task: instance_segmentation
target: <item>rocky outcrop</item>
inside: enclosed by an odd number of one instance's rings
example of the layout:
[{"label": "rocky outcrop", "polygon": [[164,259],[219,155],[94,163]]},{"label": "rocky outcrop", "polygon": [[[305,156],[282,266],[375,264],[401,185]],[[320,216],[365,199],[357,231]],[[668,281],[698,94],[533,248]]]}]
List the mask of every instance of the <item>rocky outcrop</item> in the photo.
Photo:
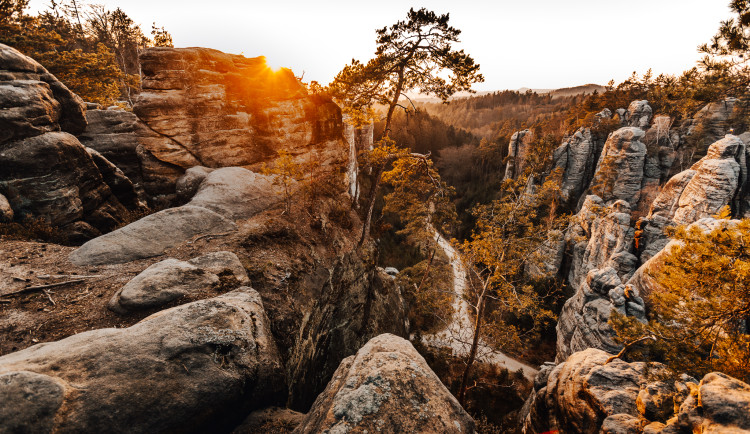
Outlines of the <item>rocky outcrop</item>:
[{"label": "rocky outcrop", "polygon": [[728,205],[732,208],[733,214],[741,217],[750,211],[748,204],[748,192],[750,185],[748,178],[747,152],[744,142],[735,136],[729,135],[709,146],[707,155],[687,170],[676,175],[669,180],[653,202],[648,216],[639,222],[641,257],[644,262],[651,258],[665,246],[668,240],[663,231],[670,225],[687,225],[718,213],[723,207]]},{"label": "rocky outcrop", "polygon": [[285,392],[281,360],[268,328],[268,323],[259,294],[251,288],[245,287],[215,298],[195,302],[157,313],[128,328],[95,330],[78,334],[57,342],[39,344],[24,350],[0,357],[0,418],[3,432],[201,432],[227,429],[240,422],[248,412],[258,408],[281,403]]},{"label": "rocky outcrop", "polygon": [[86,128],[86,105],[38,63],[7,46],[0,44],[0,151],[0,193],[7,199],[16,220],[42,219],[48,224],[59,227],[62,233],[73,241],[84,240],[113,229],[123,222],[129,208],[133,210],[134,204],[125,200],[126,206],[117,199],[127,195],[127,183],[122,182],[112,186],[117,191],[115,195],[97,166],[106,165],[101,159],[94,160],[73,134],[80,134]]},{"label": "rocky outcrop", "polygon": [[503,179],[517,179],[522,175],[525,168],[528,155],[532,150],[531,148],[534,137],[532,132],[529,130],[523,130],[514,133],[511,138],[508,150],[508,160],[504,177]]},{"label": "rocky outcrop", "polygon": [[160,255],[170,248],[199,235],[224,233],[236,230],[236,225],[222,216],[206,208],[194,206],[183,206],[157,212],[134,222],[124,227],[89,241],[70,254],[70,259],[74,264],[83,265],[117,264]]},{"label": "rocky outcrop", "polygon": [[391,277],[380,270],[370,268],[352,252],[343,256],[331,270],[320,270],[330,277],[322,281],[317,291],[312,289],[315,302],[310,311],[303,320],[295,347],[287,364],[290,392],[289,407],[299,411],[307,411],[317,395],[324,389],[342,360],[352,355],[370,339],[385,332],[407,337],[408,328],[405,304],[399,288]]},{"label": "rocky outcrop", "polygon": [[162,306],[172,301],[202,290],[215,290],[221,285],[219,274],[232,276],[235,282],[242,284],[250,283],[247,274],[236,255],[230,252],[216,252],[195,258],[187,262],[170,258],[152,265],[128,282],[124,287],[117,291],[108,304],[108,308],[120,314]]},{"label": "rocky outcrop", "polygon": [[647,100],[638,100],[631,102],[625,114],[625,121],[628,126],[644,129],[649,125],[653,114],[652,109]]},{"label": "rocky outcrop", "polygon": [[592,191],[603,199],[605,203],[611,203],[617,200],[626,201],[634,210],[638,203],[644,177],[644,167],[647,147],[641,140],[645,135],[644,131],[636,127],[623,127],[611,134],[605,144],[598,162],[592,185]]},{"label": "rocky outcrop", "polygon": [[556,328],[557,336],[557,352],[556,359],[558,363],[566,359],[575,352],[591,348],[597,348],[616,353],[622,346],[615,341],[615,334],[608,322],[613,312],[616,311],[623,315],[631,316],[641,321],[645,321],[645,302],[640,296],[637,288],[632,285],[626,285],[613,267],[593,269],[588,273],[584,281],[580,283],[574,295],[566,301],[560,314]]},{"label": "rocky outcrop", "polygon": [[572,286],[578,287],[582,280],[591,270],[604,267],[613,267],[621,278],[627,279],[635,271],[637,264],[637,259],[633,254],[634,235],[635,231],[631,226],[631,213],[629,203],[619,200],[607,207],[598,196],[591,195],[586,198],[583,206],[571,228],[568,235],[569,243],[573,245],[571,264],[568,280]]},{"label": "rocky outcrop", "polygon": [[398,432],[423,433],[471,433],[475,431],[475,423],[454,398],[409,342],[396,336],[385,334],[373,338],[354,355],[343,360],[323,393],[318,397],[302,423],[296,428],[295,433]]},{"label": "rocky outcrop", "polygon": [[9,142],[42,135],[49,132],[62,131],[75,135],[81,133],[86,127],[86,107],[82,100],[37,62],[8,46],[0,44],[0,104],[3,109],[0,118],[0,144],[5,144]]},{"label": "rocky outcrop", "polygon": [[173,195],[177,178],[187,169],[194,166],[217,167],[242,166],[256,171],[264,163],[271,162],[282,149],[303,162],[313,154],[324,166],[347,161],[349,150],[342,137],[343,128],[340,109],[328,99],[315,95],[310,96],[288,68],[274,71],[267,66],[263,57],[248,58],[203,48],[150,48],[143,51],[140,57],[143,74],[142,92],[133,108],[143,127],[138,130],[139,155],[146,190],[152,195]]},{"label": "rocky outcrop", "polygon": [[588,186],[592,179],[601,148],[601,144],[596,141],[589,128],[579,128],[572,136],[565,139],[560,147],[553,152],[554,169],[562,170],[561,196],[563,200],[575,203]]},{"label": "rocky outcrop", "polygon": [[246,219],[268,208],[282,200],[284,192],[279,186],[274,185],[274,177],[252,172],[244,168],[232,167],[226,167],[209,172],[201,183],[196,193],[188,204],[205,208],[216,212],[231,220]]},{"label": "rocky outcrop", "polygon": [[683,374],[678,380],[669,382],[652,379],[663,367],[657,364],[648,367],[642,362],[628,363],[618,359],[605,363],[610,355],[598,349],[589,349],[571,355],[566,361],[554,367],[546,366],[537,376],[532,394],[527,401],[521,413],[520,422],[524,433],[536,433],[552,431],[586,433],[628,433],[637,432],[670,434],[684,432],[750,432],[750,385],[720,373],[707,374],[700,382]]},{"label": "rocky outcrop", "polygon": [[79,141],[86,147],[94,149],[115,165],[119,169],[134,183],[140,185],[142,181],[142,173],[136,148],[138,147],[137,137],[139,125],[135,114],[124,110],[109,110],[96,109],[87,111],[88,124],[84,132],[78,136]]}]

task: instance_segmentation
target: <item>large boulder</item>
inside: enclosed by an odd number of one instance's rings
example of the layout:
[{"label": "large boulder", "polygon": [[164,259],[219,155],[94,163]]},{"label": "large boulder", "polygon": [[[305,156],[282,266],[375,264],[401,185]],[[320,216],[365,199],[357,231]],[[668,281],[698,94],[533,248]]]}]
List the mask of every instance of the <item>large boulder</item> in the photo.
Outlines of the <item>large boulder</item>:
[{"label": "large boulder", "polygon": [[311,309],[304,317],[295,347],[287,364],[290,392],[289,407],[299,411],[307,411],[317,395],[324,389],[342,360],[355,353],[370,339],[384,333],[407,336],[407,316],[404,301],[399,288],[391,277],[381,270],[369,267],[353,253],[344,255],[331,270],[320,270],[327,278],[322,280],[319,288],[310,290],[318,295]]},{"label": "large boulder", "polygon": [[[112,192],[90,155],[74,136],[64,132],[49,132],[44,134],[10,142],[0,145],[0,191],[8,200],[17,220],[41,218],[51,225],[59,227],[73,238],[90,238],[102,232],[110,231],[123,222],[128,211]],[[87,228],[80,234],[81,225]]]},{"label": "large boulder", "polygon": [[189,263],[170,258],[150,266],[131,280],[123,287],[117,291],[108,304],[109,309],[121,314],[160,306],[194,292],[204,289],[214,289],[221,283],[217,275],[207,272]]},{"label": "large boulder", "polygon": [[204,48],[158,48],[145,49],[140,56],[143,75],[142,91],[133,109],[143,126],[137,130],[139,151],[146,190],[153,195],[174,195],[175,182],[184,170],[194,166],[217,167],[240,166],[258,170],[263,163],[272,162],[282,149],[300,162],[309,160],[313,152],[323,166],[346,162],[349,151],[342,137],[343,127],[340,109],[328,98],[309,94],[288,68],[275,71],[268,67],[263,57],[249,58]]},{"label": "large boulder", "polygon": [[385,334],[373,338],[354,355],[343,360],[325,390],[317,399],[301,424],[295,429],[295,433],[389,432],[430,433],[472,433],[476,430],[474,421],[461,407],[420,355],[408,341],[393,335]]},{"label": "large boulder", "polygon": [[161,255],[168,249],[199,235],[227,233],[238,229],[233,222],[206,208],[188,205],[180,207],[168,209],[152,214],[114,231],[89,241],[71,253],[70,260],[77,265],[94,265],[122,263]]},{"label": "large boulder", "polygon": [[249,280],[246,271],[235,254],[227,251],[208,253],[185,262],[170,258],[152,265],[128,282],[124,287],[117,291],[108,304],[109,309],[122,314],[134,311],[157,307],[191,294],[203,291],[217,289],[222,283],[222,277],[231,276],[235,284],[248,284]]},{"label": "large boulder", "polygon": [[245,219],[265,210],[283,199],[284,190],[273,183],[274,177],[252,172],[246,169],[237,167],[226,167],[209,172],[200,184],[196,193],[188,204],[203,207],[216,212],[232,220]]},{"label": "large boulder", "polygon": [[114,195],[98,167],[103,161],[97,163],[74,136],[86,128],[86,106],[80,99],[36,62],[10,47],[0,44],[0,193],[7,199],[16,220],[42,219],[48,224],[59,227],[63,234],[76,241],[92,237],[111,230],[123,222],[134,204],[120,202],[121,188]]},{"label": "large boulder", "polygon": [[227,429],[239,423],[246,414],[255,409],[283,402],[285,391],[282,364],[268,327],[268,323],[259,294],[250,288],[245,287],[215,298],[195,302],[157,313],[128,328],[92,330],[56,342],[46,343],[0,357],[0,432],[202,432]]}]

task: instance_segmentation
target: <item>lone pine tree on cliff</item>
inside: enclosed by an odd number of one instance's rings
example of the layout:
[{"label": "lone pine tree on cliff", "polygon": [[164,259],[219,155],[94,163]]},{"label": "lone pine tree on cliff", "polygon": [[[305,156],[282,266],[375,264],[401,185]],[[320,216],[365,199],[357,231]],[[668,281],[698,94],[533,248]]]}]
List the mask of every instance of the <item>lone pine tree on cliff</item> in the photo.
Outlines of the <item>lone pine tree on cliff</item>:
[{"label": "lone pine tree on cliff", "polygon": [[355,60],[341,70],[329,87],[334,98],[342,102],[347,113],[355,119],[367,117],[376,103],[387,106],[384,134],[368,159],[373,175],[372,187],[368,197],[364,224],[360,244],[367,238],[369,234],[375,200],[382,175],[389,164],[400,158],[416,158],[426,162],[426,156],[412,153],[397,146],[389,139],[392,116],[397,107],[406,108],[400,104],[401,97],[407,92],[416,90],[423,94],[436,96],[445,102],[456,92],[471,91],[471,85],[484,80],[475,61],[462,50],[455,50],[452,45],[457,42],[461,31],[449,25],[449,14],[440,15],[423,8],[418,10],[410,9],[406,21],[399,21],[391,26],[377,30],[375,57],[365,64]]}]

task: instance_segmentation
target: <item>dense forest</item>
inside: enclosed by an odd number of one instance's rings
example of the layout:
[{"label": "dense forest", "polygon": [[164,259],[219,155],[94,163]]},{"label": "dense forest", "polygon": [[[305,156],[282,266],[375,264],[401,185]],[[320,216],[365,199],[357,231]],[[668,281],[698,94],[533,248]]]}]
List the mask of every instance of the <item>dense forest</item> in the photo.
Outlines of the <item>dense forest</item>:
[{"label": "dense forest", "polygon": [[35,59],[73,91],[87,101],[109,106],[116,103],[132,105],[140,87],[140,68],[138,59],[139,51],[149,46],[172,46],[172,37],[163,27],[159,28],[154,23],[150,32],[151,38],[146,36],[143,29],[120,8],[109,10],[100,5],[85,3],[79,0],[52,0],[46,10],[36,15],[29,15],[27,11],[29,0],[0,0],[0,43],[6,44]]}]

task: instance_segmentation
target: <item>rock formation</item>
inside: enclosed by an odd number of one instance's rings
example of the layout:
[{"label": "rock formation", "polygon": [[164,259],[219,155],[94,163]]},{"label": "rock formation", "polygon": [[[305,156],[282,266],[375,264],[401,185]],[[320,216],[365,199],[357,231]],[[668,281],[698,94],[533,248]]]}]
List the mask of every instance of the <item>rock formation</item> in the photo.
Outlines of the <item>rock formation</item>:
[{"label": "rock formation", "polygon": [[150,215],[112,232],[89,241],[73,252],[70,256],[71,262],[78,265],[93,265],[122,263],[163,254],[167,249],[199,235],[224,233],[236,230],[236,224],[207,208],[186,205],[181,207],[167,209]]},{"label": "rock formation", "polygon": [[[97,166],[104,161],[97,163],[74,136],[86,129],[86,105],[38,63],[7,46],[0,44],[0,92],[1,97],[0,124],[0,192],[7,200],[16,220],[41,219],[52,226],[56,226],[72,240],[83,240],[113,229],[123,221],[128,209],[118,199],[135,193],[126,190],[133,187],[121,182],[109,186]],[[110,186],[118,192],[115,196]]]},{"label": "rock formation", "polygon": [[332,380],[316,400],[306,417],[294,432],[298,433],[395,432],[426,433],[471,433],[475,431],[475,423],[440,381],[424,360],[408,341],[392,335],[385,334],[373,338],[354,355],[343,360],[334,374]]},{"label": "rock formation", "polygon": [[125,262],[160,255],[169,248],[199,235],[220,234],[236,230],[235,220],[245,219],[267,209],[283,198],[274,184],[271,177],[257,174],[242,168],[228,167],[212,171],[203,178],[194,196],[187,205],[157,212],[117,230],[87,242],[71,255],[71,261],[77,264],[108,264]]},{"label": "rock formation", "polygon": [[509,145],[508,163],[507,164],[505,174],[503,179],[517,179],[522,175],[525,168],[528,155],[532,150],[531,148],[534,137],[532,132],[529,130],[523,130],[517,132],[512,135]]},{"label": "rock formation", "polygon": [[592,185],[592,191],[600,196],[606,204],[619,200],[625,201],[634,209],[638,203],[640,196],[644,175],[644,168],[646,153],[646,146],[641,140],[645,135],[644,131],[636,127],[623,127],[612,133],[606,142],[598,162]]},{"label": "rock formation", "polygon": [[342,137],[343,128],[340,109],[331,101],[316,95],[309,95],[290,70],[273,71],[267,66],[263,57],[248,58],[203,48],[148,48],[140,56],[143,75],[142,91],[133,109],[143,127],[137,129],[140,161],[146,191],[152,195],[174,196],[176,179],[187,169],[194,166],[217,167],[241,166],[257,171],[264,162],[270,162],[282,150],[304,162],[313,156],[323,164],[347,161],[349,150]]},{"label": "rock formation", "polygon": [[589,128],[580,128],[570,137],[566,138],[562,145],[553,152],[554,169],[562,170],[562,177],[561,193],[563,200],[575,203],[590,183],[601,151],[601,146],[593,136]]},{"label": "rock formation", "polygon": [[41,344],[0,358],[0,420],[3,432],[202,432],[206,430],[227,429],[240,422],[248,411],[284,401],[284,381],[281,362],[270,332],[260,296],[253,289],[245,287],[218,297],[188,304],[157,313],[126,329],[103,329],[84,332],[57,342]]},{"label": "rock formation", "polygon": [[522,432],[531,434],[551,431],[585,433],[624,433],[639,432],[658,433],[703,432],[747,432],[750,428],[750,385],[720,373],[707,374],[700,382],[685,375],[672,382],[661,381],[648,377],[661,369],[658,364],[647,369],[644,362],[627,363],[619,359],[605,363],[611,355],[597,349],[588,349],[572,355],[564,362],[556,366],[546,366],[535,379],[534,391],[527,401],[521,413]]},{"label": "rock formation", "polygon": [[630,126],[645,129],[650,123],[652,115],[652,109],[647,100],[642,100],[638,101],[632,101],[625,114],[625,122]]},{"label": "rock formation", "polygon": [[135,114],[124,110],[115,110],[89,109],[86,113],[88,124],[84,132],[78,135],[78,139],[84,146],[94,149],[115,165],[134,183],[140,185],[142,181],[142,175],[137,150],[137,131],[140,125]]},{"label": "rock formation", "polygon": [[202,289],[217,289],[222,283],[222,277],[232,276],[233,282],[240,284],[248,284],[249,280],[246,272],[236,255],[230,252],[216,252],[200,256],[188,261],[181,261],[171,258],[164,260],[149,267],[130,281],[113,296],[108,305],[109,309],[122,314],[133,311],[162,306],[167,303]]},{"label": "rock formation", "polygon": [[287,365],[290,391],[289,407],[299,411],[306,411],[320,392],[324,389],[342,360],[352,355],[370,339],[382,333],[389,333],[404,337],[408,334],[406,307],[399,288],[390,276],[378,269],[370,270],[355,254],[346,254],[329,272],[329,279],[325,281],[310,311],[304,318],[294,350]]}]

